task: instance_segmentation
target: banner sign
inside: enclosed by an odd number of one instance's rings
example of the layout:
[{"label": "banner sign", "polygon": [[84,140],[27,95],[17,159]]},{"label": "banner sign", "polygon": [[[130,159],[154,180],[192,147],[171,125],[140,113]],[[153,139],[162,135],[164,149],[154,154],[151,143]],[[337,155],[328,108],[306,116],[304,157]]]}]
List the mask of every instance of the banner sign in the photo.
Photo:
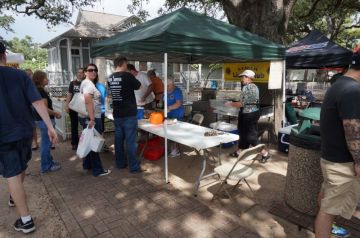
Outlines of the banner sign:
[{"label": "banner sign", "polygon": [[261,83],[267,83],[269,79],[270,66],[270,62],[253,62],[249,63],[225,63],[224,66],[224,77],[226,81],[241,81],[241,77],[239,75],[245,70],[251,70],[255,72],[255,78],[252,82]]}]

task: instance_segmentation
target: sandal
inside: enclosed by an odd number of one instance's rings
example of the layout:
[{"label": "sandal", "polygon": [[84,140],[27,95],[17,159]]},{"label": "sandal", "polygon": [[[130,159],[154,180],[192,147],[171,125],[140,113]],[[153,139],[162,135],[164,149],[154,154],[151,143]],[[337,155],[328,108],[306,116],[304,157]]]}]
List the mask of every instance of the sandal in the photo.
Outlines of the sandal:
[{"label": "sandal", "polygon": [[33,152],[34,151],[38,149],[39,147],[40,146],[35,146],[33,147],[32,148]]},{"label": "sandal", "polygon": [[238,151],[234,151],[233,153],[229,154],[229,156],[236,158],[240,155],[236,152]]}]

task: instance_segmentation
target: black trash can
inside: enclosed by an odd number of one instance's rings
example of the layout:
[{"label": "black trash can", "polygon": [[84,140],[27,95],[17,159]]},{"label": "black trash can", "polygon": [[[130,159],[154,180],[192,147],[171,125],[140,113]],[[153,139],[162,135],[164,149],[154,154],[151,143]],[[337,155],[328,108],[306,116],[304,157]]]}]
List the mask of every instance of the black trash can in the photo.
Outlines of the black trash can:
[{"label": "black trash can", "polygon": [[288,159],[288,164],[285,189],[285,201],[287,205],[300,212],[314,216],[317,214],[319,208],[318,203],[318,197],[323,179],[320,165],[321,151],[320,126],[312,123],[320,120],[320,108],[312,108],[304,110],[301,114],[301,119],[299,126],[292,128],[290,136],[290,143]]}]

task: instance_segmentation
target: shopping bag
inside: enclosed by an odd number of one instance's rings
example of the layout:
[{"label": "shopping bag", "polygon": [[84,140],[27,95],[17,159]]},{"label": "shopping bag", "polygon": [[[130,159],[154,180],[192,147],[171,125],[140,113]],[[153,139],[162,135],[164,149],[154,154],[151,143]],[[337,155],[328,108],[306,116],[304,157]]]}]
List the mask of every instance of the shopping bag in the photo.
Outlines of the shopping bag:
[{"label": "shopping bag", "polygon": [[80,93],[75,93],[72,99],[69,104],[69,108],[72,110],[77,112],[87,117],[88,113],[86,109],[85,100],[84,94]]},{"label": "shopping bag", "polygon": [[102,151],[103,147],[105,143],[105,140],[101,134],[95,129],[93,129],[93,137],[91,141],[91,150],[95,152],[99,152]]},{"label": "shopping bag", "polygon": [[91,141],[93,140],[94,134],[94,128],[88,128],[88,127],[83,130],[79,139],[79,142],[78,147],[76,153],[80,158],[85,158],[90,152],[92,150],[91,145]]}]

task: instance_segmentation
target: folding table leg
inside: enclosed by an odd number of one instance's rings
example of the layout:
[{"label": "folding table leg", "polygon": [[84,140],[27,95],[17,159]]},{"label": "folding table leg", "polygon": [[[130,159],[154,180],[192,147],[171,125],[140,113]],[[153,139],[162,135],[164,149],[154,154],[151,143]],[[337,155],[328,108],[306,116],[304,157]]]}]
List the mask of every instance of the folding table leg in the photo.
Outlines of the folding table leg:
[{"label": "folding table leg", "polygon": [[[206,158],[202,156],[203,159],[202,163],[202,167],[201,172],[196,182],[195,183],[193,192],[194,196],[197,196],[197,194],[200,184],[200,182],[203,178],[204,173],[206,169],[206,162],[207,164]],[[198,154],[201,154],[198,152],[197,150]]]},{"label": "folding table leg", "polygon": [[149,133],[144,133],[146,134],[145,138],[146,137],[144,146],[140,152],[139,156],[139,160],[141,161],[143,160],[143,156],[144,152],[147,147],[149,138]]}]

